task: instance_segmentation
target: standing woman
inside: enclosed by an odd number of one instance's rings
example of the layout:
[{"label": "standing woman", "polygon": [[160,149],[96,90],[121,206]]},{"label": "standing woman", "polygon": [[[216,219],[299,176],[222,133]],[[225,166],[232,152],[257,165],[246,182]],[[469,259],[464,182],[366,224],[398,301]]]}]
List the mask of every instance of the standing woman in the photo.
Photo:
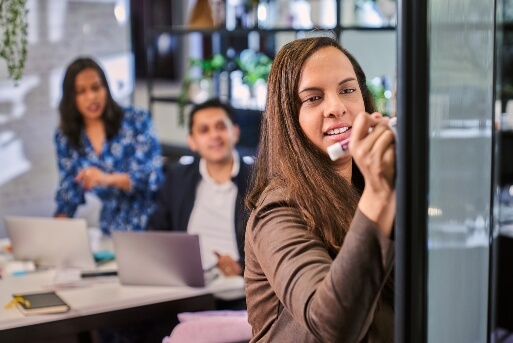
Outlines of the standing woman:
[{"label": "standing woman", "polygon": [[[248,319],[253,329],[252,342],[392,342],[394,325],[393,286],[394,245],[391,236],[395,213],[395,136],[388,126],[387,119],[376,113],[363,71],[357,61],[331,37],[297,39],[285,45],[276,56],[269,77],[267,100],[261,128],[261,137],[252,186],[247,202],[252,211],[247,227],[245,244],[246,264],[245,275]],[[330,161],[326,147],[350,137],[349,152],[336,161]]]},{"label": "standing woman", "polygon": [[78,206],[85,203],[84,193],[92,192],[103,201],[100,216],[100,229],[106,234],[113,230],[143,230],[155,203],[156,193],[163,179],[161,150],[152,125],[148,111],[118,105],[112,97],[104,71],[92,58],[82,57],[72,62],[66,70],[62,86],[62,98],[59,106],[60,124],[54,136],[60,180],[55,197],[57,207],[55,213],[55,217],[73,217]]}]

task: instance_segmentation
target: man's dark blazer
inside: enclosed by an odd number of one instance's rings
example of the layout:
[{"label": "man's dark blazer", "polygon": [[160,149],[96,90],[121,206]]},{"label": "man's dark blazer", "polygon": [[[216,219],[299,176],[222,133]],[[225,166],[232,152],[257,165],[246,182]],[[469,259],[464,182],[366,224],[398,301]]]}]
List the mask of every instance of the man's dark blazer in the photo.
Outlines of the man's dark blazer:
[{"label": "man's dark blazer", "polygon": [[[147,229],[150,230],[160,230],[187,231],[188,222],[194,206],[197,186],[202,177],[199,170],[199,155],[182,157],[179,162],[172,164],[169,168],[166,174],[166,178],[158,193],[156,207],[149,219]],[[239,262],[244,270],[244,240],[246,225],[249,214],[244,204],[245,197],[248,189],[248,185],[251,169],[253,162],[253,157],[244,156],[246,157],[239,156],[240,164],[239,173],[231,180],[236,184],[238,191],[236,200],[235,217],[235,225],[237,244],[239,250],[240,260]]]}]

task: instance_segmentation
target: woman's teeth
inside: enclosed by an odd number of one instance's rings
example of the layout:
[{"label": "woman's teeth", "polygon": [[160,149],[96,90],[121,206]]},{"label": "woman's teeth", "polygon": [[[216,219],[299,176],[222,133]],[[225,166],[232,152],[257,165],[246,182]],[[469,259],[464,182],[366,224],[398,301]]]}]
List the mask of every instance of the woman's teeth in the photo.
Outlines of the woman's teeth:
[{"label": "woman's teeth", "polygon": [[345,132],[350,128],[346,127],[343,127],[345,128],[339,128],[331,130],[330,130],[325,134],[329,135],[333,135],[340,134]]}]

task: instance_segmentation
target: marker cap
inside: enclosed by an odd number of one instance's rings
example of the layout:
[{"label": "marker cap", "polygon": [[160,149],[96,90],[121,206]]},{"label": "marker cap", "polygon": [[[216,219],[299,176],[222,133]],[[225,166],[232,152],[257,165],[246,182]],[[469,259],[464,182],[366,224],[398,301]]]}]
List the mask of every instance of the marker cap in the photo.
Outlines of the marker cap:
[{"label": "marker cap", "polygon": [[338,159],[343,156],[345,152],[344,151],[340,143],[335,143],[327,148],[327,151],[332,161],[334,161]]}]

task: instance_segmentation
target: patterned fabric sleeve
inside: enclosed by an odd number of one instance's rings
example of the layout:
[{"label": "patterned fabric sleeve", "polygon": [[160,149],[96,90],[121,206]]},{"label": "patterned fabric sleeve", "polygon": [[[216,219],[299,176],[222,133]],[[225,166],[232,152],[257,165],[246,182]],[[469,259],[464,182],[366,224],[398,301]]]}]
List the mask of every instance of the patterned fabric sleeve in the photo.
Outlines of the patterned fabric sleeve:
[{"label": "patterned fabric sleeve", "polygon": [[68,140],[64,136],[60,130],[57,130],[54,136],[54,142],[56,150],[59,176],[59,182],[55,196],[56,206],[55,214],[63,214],[69,217],[73,217],[78,206],[85,203],[84,190],[74,179],[78,173],[79,167],[79,160],[77,151],[70,146]]},{"label": "patterned fabric sleeve", "polygon": [[134,136],[132,137],[135,150],[134,153],[134,158],[129,161],[128,173],[129,173],[133,192],[142,191],[149,191],[155,194],[163,180],[162,167],[162,158],[160,145],[156,136],[150,115],[147,111],[131,109],[133,112],[128,115],[130,118],[133,114],[133,126]]}]

